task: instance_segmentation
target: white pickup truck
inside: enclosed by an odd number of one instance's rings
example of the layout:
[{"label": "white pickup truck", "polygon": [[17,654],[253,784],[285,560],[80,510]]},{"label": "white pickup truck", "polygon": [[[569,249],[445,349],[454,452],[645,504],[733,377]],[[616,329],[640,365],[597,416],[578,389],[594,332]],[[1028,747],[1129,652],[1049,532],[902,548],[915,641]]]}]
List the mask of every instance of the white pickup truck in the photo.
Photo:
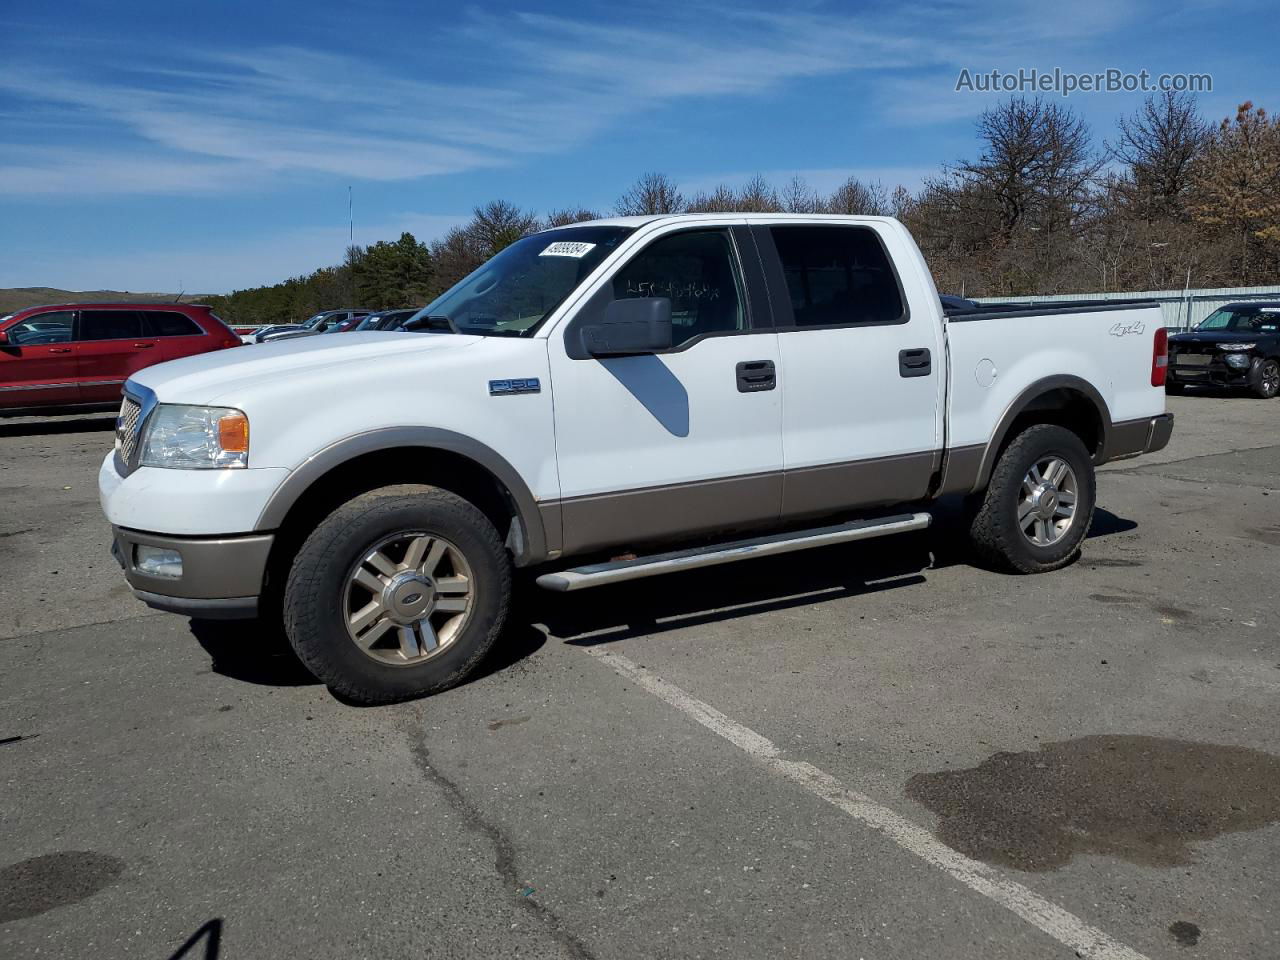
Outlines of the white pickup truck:
[{"label": "white pickup truck", "polygon": [[114,531],[114,552],[136,594],[151,606],[199,618],[265,617],[281,620],[298,655],[318,678],[354,701],[383,702],[426,694],[457,682],[477,665],[503,629],[515,567],[538,567],[537,584],[560,591],[926,527],[929,501],[950,493],[969,496],[972,540],[981,556],[1019,572],[1047,572],[1071,561],[1088,529],[1095,505],[1095,464],[1162,448],[1173,430],[1165,405],[1166,334],[1153,304],[1115,303],[944,313],[928,268],[906,229],[893,219],[798,215],[686,215],[607,219],[555,229],[520,239],[413,317],[414,332],[344,334],[224,351],[149,367],[127,382],[115,449],[100,466],[100,500]]}]

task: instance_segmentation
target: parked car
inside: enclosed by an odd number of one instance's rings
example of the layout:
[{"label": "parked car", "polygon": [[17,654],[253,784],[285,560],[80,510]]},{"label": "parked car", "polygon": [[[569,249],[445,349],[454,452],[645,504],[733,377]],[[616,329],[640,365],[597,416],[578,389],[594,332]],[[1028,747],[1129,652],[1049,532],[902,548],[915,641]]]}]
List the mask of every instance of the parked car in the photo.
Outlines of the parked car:
[{"label": "parked car", "polygon": [[371,312],[367,309],[349,308],[322,312],[297,325],[283,325],[283,329],[279,329],[259,335],[258,342],[275,342],[280,340],[317,335],[328,331],[332,326],[348,321],[354,317],[362,317]]},{"label": "parked car", "polygon": [[420,311],[416,308],[379,311],[369,314],[355,327],[355,331],[360,332],[372,330],[398,330],[404,322]]},{"label": "parked car", "polygon": [[206,306],[187,304],[143,305],[135,304],[70,304],[27,308],[0,319],[0,414],[11,414],[44,408],[119,405],[122,385],[131,374],[159,362],[241,345],[239,338]]},{"label": "parked car", "polygon": [[1213,312],[1192,331],[1169,337],[1170,363],[1166,389],[1170,393],[1182,393],[1189,384],[1208,384],[1222,387],[1247,389],[1257,398],[1270,399],[1280,394],[1280,302],[1244,302],[1228,304]]},{"label": "parked car", "polygon": [[321,332],[327,334],[350,332],[354,331],[361,323],[367,315],[356,314],[344,319],[331,324]]},{"label": "parked car", "polygon": [[98,481],[117,556],[136,595],[155,608],[200,617],[280,617],[296,652],[315,675],[351,700],[380,703],[437,691],[472,672],[500,634],[511,599],[513,567],[539,566],[538,585],[560,591],[926,528],[933,498],[958,493],[975,502],[970,538],[986,560],[1026,574],[1054,570],[1072,561],[1089,528],[1095,505],[1094,465],[1165,447],[1173,427],[1165,408],[1166,338],[1158,305],[1104,302],[965,313],[945,321],[929,270],[905,227],[890,218],[702,214],[620,218],[548,230],[517,241],[421,310],[425,332],[306,339],[272,351],[190,359],[139,373],[126,386],[117,451],[103,459]]}]

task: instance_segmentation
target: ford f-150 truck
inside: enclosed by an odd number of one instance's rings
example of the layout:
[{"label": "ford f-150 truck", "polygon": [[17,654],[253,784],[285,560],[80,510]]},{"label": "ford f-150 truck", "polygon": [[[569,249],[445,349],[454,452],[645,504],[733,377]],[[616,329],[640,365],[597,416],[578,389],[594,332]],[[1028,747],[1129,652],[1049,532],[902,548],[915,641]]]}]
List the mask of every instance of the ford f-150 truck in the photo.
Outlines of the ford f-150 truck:
[{"label": "ford f-150 truck", "polygon": [[504,628],[515,567],[535,567],[539,586],[562,591],[926,527],[929,501],[951,493],[969,497],[972,540],[980,556],[1018,572],[1048,572],[1071,561],[1089,527],[1095,504],[1095,464],[1162,448],[1173,430],[1163,397],[1168,343],[1158,307],[1136,303],[944,312],[926,263],[905,228],[893,219],[798,215],[682,215],[608,219],[548,230],[512,244],[409,320],[411,331],[311,338],[165,363],[137,373],[125,386],[115,449],[100,466],[100,499],[114,532],[113,551],[136,595],[152,606],[198,618],[263,617],[282,623],[298,656],[316,676],[353,701],[383,702],[426,694],[457,682],[478,664]]}]

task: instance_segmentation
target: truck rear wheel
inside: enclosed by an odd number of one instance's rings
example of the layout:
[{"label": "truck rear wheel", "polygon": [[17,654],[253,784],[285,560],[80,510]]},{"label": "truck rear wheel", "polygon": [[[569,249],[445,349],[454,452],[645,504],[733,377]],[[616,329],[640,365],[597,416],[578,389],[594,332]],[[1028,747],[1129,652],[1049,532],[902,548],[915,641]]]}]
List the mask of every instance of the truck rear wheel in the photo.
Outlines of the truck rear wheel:
[{"label": "truck rear wheel", "polygon": [[286,631],[294,651],[315,676],[344,698],[363,704],[387,703],[423,696],[457,684],[473,671],[494,644],[505,622],[511,591],[511,562],[495,529],[480,509],[448,491],[429,486],[399,485],[370,491],[341,506],[321,522],[303,544],[293,562],[284,590],[283,611]]},{"label": "truck rear wheel", "polygon": [[1060,568],[1071,561],[1090,526],[1095,504],[1095,473],[1090,455],[1078,436],[1064,427],[1041,423],[1022,430],[1000,455],[970,528],[970,537],[979,555],[991,564],[1024,573],[1041,573]]}]

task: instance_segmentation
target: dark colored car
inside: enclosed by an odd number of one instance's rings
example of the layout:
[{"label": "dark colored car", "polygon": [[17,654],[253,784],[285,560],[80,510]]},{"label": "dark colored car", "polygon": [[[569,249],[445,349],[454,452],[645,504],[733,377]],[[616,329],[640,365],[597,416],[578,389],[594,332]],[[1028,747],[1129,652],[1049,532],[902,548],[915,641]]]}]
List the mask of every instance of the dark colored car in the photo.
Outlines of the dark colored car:
[{"label": "dark colored car", "polygon": [[418,313],[420,308],[409,308],[378,311],[370,314],[362,319],[354,329],[356,331],[380,330],[385,331],[399,329],[403,322]]},{"label": "dark colored car", "polygon": [[1202,384],[1233,388],[1246,388],[1256,397],[1268,399],[1280,394],[1280,301],[1231,303],[1213,312],[1192,331],[1169,337],[1169,363],[1166,387],[1168,393],[1181,393],[1187,385]]},{"label": "dark colored car", "polygon": [[28,308],[0,318],[0,415],[46,408],[119,405],[123,382],[137,370],[167,360],[242,345],[240,340],[207,306],[187,304],[142,305],[134,304],[71,304]]},{"label": "dark colored car", "polygon": [[959,296],[942,294],[939,298],[943,307],[944,313],[948,314],[968,312],[979,310],[983,306],[976,301]]}]

